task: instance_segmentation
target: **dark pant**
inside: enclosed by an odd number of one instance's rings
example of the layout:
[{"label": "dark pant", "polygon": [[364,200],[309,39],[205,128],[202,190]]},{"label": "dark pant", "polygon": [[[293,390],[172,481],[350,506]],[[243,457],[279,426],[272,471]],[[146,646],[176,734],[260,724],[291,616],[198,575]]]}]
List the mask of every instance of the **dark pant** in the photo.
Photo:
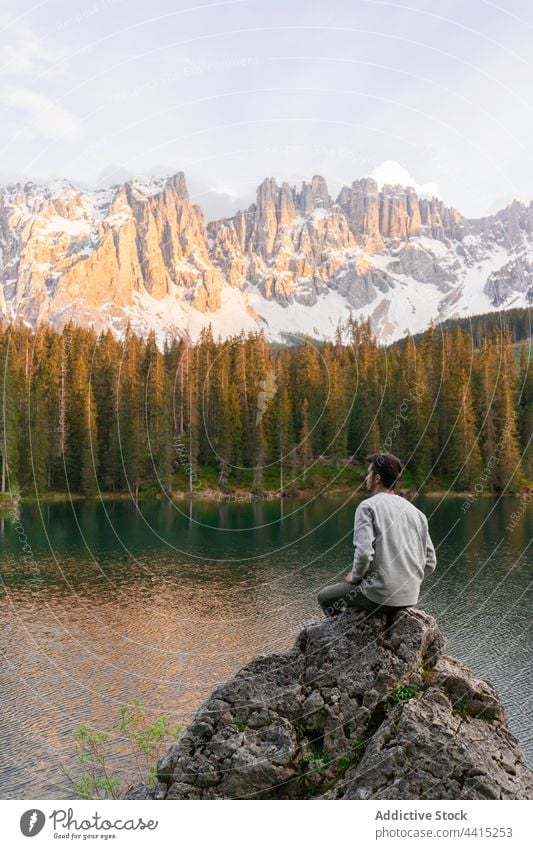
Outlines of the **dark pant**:
[{"label": "dark pant", "polygon": [[358,609],[367,611],[370,613],[392,613],[404,609],[405,606],[393,606],[375,603],[364,595],[359,584],[353,584],[343,581],[342,582],[327,586],[318,593],[318,601],[322,609],[326,615],[331,616],[341,612],[345,607]]}]

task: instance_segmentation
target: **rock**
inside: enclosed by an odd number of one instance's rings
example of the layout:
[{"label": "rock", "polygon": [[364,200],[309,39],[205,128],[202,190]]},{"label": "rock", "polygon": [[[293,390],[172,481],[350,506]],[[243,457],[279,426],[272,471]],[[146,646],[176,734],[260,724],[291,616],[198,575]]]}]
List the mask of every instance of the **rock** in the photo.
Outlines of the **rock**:
[{"label": "rock", "polygon": [[132,329],[145,335],[156,326],[160,337],[184,329],[193,309],[210,317],[234,302],[236,314],[228,325],[233,333],[238,315],[241,325],[267,329],[271,340],[293,330],[292,311],[262,310],[265,301],[273,301],[285,308],[296,305],[309,308],[298,311],[310,335],[316,335],[316,313],[327,312],[333,337],[339,318],[349,318],[351,311],[363,310],[382,342],[426,327],[425,293],[417,292],[412,279],[428,286],[434,303],[431,318],[439,321],[456,314],[469,315],[475,310],[467,285],[473,265],[484,278],[488,305],[527,306],[533,302],[533,286],[530,256],[533,237],[533,206],[515,202],[495,215],[469,221],[437,198],[419,198],[412,187],[383,186],[368,176],[342,188],[335,202],[330,195],[325,179],[317,174],[298,188],[269,177],[258,186],[255,203],[230,218],[205,223],[201,209],[190,200],[183,172],[173,176],[131,181],[94,192],[82,191],[65,180],[42,185],[30,183],[0,188],[0,317],[22,319],[34,325],[47,321],[61,329],[67,321],[120,334],[130,321]]},{"label": "rock", "polygon": [[406,243],[396,255],[394,260],[388,264],[387,271],[407,275],[421,282],[432,284],[442,292],[446,293],[451,290],[454,278],[452,270],[446,266],[438,263],[436,257],[429,251],[424,249],[413,243]]},{"label": "rock", "polygon": [[346,187],[342,189],[337,199],[337,203],[342,207],[349,220],[353,233],[363,238],[362,242],[373,240],[373,247],[377,250],[383,247],[379,225],[379,209],[380,203],[377,183],[371,178],[365,178],[353,182],[350,189]]},{"label": "rock", "polygon": [[528,293],[530,296],[529,300],[533,303],[533,263],[526,258],[522,259],[516,258],[498,271],[489,276],[485,285],[484,290],[494,306],[502,306],[518,292]]},{"label": "rock", "polygon": [[209,799],[298,799],[314,797],[332,799],[530,799],[533,783],[518,742],[508,728],[505,713],[491,684],[478,678],[461,663],[443,654],[444,639],[434,619],[416,608],[392,615],[367,617],[363,612],[347,612],[301,630],[291,653],[258,657],[212,693],[180,740],[176,741],[158,763],[156,790],[139,785],[130,788],[125,798]]}]

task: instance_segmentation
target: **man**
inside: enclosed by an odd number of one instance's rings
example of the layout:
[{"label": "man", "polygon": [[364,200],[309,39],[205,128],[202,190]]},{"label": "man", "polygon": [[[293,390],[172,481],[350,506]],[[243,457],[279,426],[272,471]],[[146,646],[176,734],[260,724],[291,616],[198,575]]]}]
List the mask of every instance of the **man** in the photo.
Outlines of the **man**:
[{"label": "man", "polygon": [[410,502],[395,493],[394,489],[402,471],[402,465],[398,458],[388,452],[367,456],[368,471],[365,483],[370,496],[359,504],[355,513],[353,542],[355,547],[352,569],[342,582],[325,587],[318,595],[319,604],[328,616],[336,615],[345,606],[366,610],[370,613],[388,613],[417,604],[421,582],[436,568],[435,550],[431,540],[426,516]]}]

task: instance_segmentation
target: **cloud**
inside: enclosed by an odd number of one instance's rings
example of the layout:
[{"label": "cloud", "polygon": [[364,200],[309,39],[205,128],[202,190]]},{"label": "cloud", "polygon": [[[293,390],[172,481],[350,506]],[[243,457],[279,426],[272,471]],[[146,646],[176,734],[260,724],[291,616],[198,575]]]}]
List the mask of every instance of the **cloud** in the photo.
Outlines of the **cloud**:
[{"label": "cloud", "polygon": [[106,188],[110,186],[124,183],[131,179],[134,175],[124,167],[116,163],[112,163],[101,170],[96,179],[96,188]]},{"label": "cloud", "polygon": [[74,141],[81,136],[81,123],[78,118],[56,102],[46,96],[27,88],[20,86],[5,85],[0,88],[0,102],[13,109],[22,111],[25,115],[26,124],[19,129],[19,135],[30,137],[40,136],[56,140]]},{"label": "cloud", "polygon": [[8,20],[5,16],[0,16],[0,63],[3,75],[25,75],[54,77],[65,73],[65,61],[70,52],[66,49],[56,47],[44,42],[27,26],[21,22]]},{"label": "cloud", "polygon": [[516,186],[507,192],[499,194],[492,198],[488,206],[487,214],[492,215],[500,211],[510,205],[515,201],[522,203],[527,206],[532,202],[531,193],[518,191],[520,190]]},{"label": "cloud", "polygon": [[431,198],[438,195],[437,183],[429,182],[421,184],[411,177],[407,170],[397,161],[391,160],[386,160],[374,169],[369,176],[376,180],[380,189],[385,185],[400,185],[413,187],[419,196]]},{"label": "cloud", "polygon": [[186,175],[191,202],[200,206],[207,221],[211,221],[235,215],[237,211],[245,209],[252,203],[256,195],[256,189],[254,185],[248,189],[237,190],[227,186],[216,180],[211,181],[193,172]]}]

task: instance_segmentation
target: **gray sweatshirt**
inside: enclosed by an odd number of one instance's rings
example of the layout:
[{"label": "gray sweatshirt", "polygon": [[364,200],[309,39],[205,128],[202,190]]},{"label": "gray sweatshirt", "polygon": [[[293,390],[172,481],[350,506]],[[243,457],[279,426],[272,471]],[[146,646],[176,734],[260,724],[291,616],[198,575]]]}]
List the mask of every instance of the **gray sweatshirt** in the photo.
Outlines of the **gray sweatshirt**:
[{"label": "gray sweatshirt", "polygon": [[393,606],[413,605],[417,603],[421,584],[424,578],[433,572],[436,566],[436,554],[430,537],[427,518],[418,508],[401,496],[389,493],[379,493],[362,501],[358,506],[355,513],[353,541],[355,548],[352,571],[352,580],[356,583],[361,583],[361,592],[372,601]]}]

